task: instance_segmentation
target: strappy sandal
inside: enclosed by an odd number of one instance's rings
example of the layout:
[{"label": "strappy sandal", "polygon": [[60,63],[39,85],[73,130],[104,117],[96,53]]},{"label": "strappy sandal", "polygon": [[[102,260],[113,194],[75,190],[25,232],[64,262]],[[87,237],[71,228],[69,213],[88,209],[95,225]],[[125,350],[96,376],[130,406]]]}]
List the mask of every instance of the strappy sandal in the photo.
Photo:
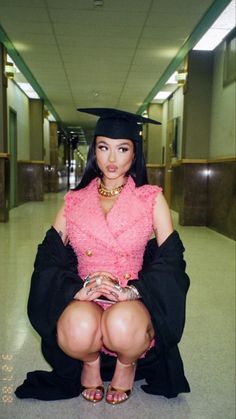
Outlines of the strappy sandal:
[{"label": "strappy sandal", "polygon": [[[103,399],[104,395],[104,388],[103,384],[101,384],[97,386],[84,386],[82,383],[82,391],[81,393],[83,398],[87,401],[94,403],[100,402]],[[100,355],[98,355],[98,357],[93,361],[91,361],[85,362],[90,365],[94,363],[98,360],[100,360]],[[93,396],[92,397],[90,392],[93,392]],[[86,394],[87,391],[89,391],[89,394]]]},{"label": "strappy sandal", "polygon": [[[106,403],[114,405],[119,404],[128,400],[131,394],[132,390],[133,389],[128,389],[126,390],[114,387],[110,384],[107,389],[106,396]],[[108,399],[108,395],[112,393],[112,394],[115,393],[123,394],[125,397],[122,398],[115,401],[114,399],[110,400]]]},{"label": "strappy sandal", "polygon": [[[124,389],[116,387],[115,387],[111,384],[109,384],[106,394],[106,402],[109,404],[116,405],[128,400],[129,399],[132,392],[132,388],[130,389]],[[115,392],[123,396],[119,399],[118,397],[118,400],[114,400],[112,396],[112,398],[113,399],[109,400],[109,395],[113,396]],[[132,366],[136,367],[137,363],[136,361],[133,362],[129,364],[123,364],[117,359],[118,362],[123,365]]]},{"label": "strappy sandal", "polygon": [[[82,396],[85,400],[90,402],[95,403],[102,401],[102,400],[104,396],[104,386],[102,385],[98,385],[100,386],[92,387],[93,386],[89,387],[82,386],[82,393],[81,391]],[[94,390],[95,390],[93,398],[90,398],[90,396],[87,396],[83,393],[87,390],[91,391]],[[97,398],[96,399],[96,395],[101,395],[101,397]]]}]

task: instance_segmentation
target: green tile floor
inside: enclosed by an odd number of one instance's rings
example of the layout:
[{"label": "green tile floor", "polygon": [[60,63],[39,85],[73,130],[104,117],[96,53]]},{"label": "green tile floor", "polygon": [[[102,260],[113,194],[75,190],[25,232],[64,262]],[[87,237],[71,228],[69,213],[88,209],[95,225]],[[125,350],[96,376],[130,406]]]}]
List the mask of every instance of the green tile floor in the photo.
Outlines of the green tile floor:
[{"label": "green tile floor", "polygon": [[0,368],[1,372],[0,387],[0,419],[47,419],[51,418],[62,419],[183,419],[235,419],[234,393],[235,363],[235,324],[234,320],[235,300],[235,242],[207,228],[191,227],[182,227],[177,224],[177,215],[173,214],[176,228],[179,232],[186,248],[187,271],[192,281],[187,303],[187,319],[184,335],[180,345],[180,349],[184,362],[186,375],[191,385],[191,393],[181,395],[175,399],[168,400],[162,397],[147,395],[140,388],[140,382],[136,382],[131,400],[119,406],[111,406],[102,402],[96,405],[90,404],[80,397],[65,401],[45,402],[34,400],[18,400],[12,392],[24,379],[27,371],[38,369],[49,369],[40,352],[40,341],[30,324],[26,314],[26,307],[31,274],[37,246],[42,240],[46,231],[53,222],[55,214],[63,199],[63,193],[58,194],[46,194],[44,202],[28,203],[10,211],[10,223],[0,224],[0,283],[1,287],[0,300]]}]

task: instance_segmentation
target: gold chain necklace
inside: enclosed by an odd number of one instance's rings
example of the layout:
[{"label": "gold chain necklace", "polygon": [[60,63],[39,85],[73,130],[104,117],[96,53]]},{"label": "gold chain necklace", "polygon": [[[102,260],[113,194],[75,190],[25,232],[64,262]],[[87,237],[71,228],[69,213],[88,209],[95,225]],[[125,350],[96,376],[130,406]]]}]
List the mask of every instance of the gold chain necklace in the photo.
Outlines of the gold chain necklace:
[{"label": "gold chain necklace", "polygon": [[106,197],[112,197],[118,195],[122,190],[124,186],[124,184],[119,186],[115,188],[110,190],[106,189],[103,183],[101,182],[98,188],[98,193],[103,196]]}]

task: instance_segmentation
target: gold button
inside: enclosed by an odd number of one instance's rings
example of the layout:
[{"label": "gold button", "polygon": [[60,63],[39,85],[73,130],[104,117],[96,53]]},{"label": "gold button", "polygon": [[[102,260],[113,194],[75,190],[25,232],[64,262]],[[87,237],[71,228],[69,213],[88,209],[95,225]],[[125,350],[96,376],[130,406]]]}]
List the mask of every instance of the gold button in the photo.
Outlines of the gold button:
[{"label": "gold button", "polygon": [[124,279],[126,279],[126,280],[130,279],[131,275],[130,273],[126,273],[125,275],[124,273]]},{"label": "gold button", "polygon": [[90,257],[91,255],[92,257],[92,250],[91,249],[87,249],[85,253],[86,255]]}]

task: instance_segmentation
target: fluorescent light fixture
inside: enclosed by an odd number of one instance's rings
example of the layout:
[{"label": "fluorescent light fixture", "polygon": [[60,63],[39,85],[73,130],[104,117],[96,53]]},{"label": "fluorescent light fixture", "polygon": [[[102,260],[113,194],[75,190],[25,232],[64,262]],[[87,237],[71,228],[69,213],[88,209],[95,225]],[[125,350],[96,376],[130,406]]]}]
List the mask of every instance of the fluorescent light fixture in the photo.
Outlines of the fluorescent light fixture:
[{"label": "fluorescent light fixture", "polygon": [[165,100],[173,93],[170,91],[159,91],[155,97],[154,96],[154,100]]},{"label": "fluorescent light fixture", "polygon": [[52,122],[56,121],[55,117],[49,112],[48,120],[50,121],[54,121]]},{"label": "fluorescent light fixture", "polygon": [[4,72],[6,77],[10,79],[14,79],[15,70],[14,66],[12,62],[6,62]]},{"label": "fluorescent light fixture", "polygon": [[12,59],[9,55],[8,53],[7,55],[7,61],[8,63],[12,63],[14,68],[14,72],[16,73],[20,73],[20,71]]},{"label": "fluorescent light fixture", "polygon": [[103,0],[94,0],[93,3],[95,7],[103,7]]},{"label": "fluorescent light fixture", "polygon": [[28,82],[17,81],[17,78],[19,81],[19,78],[25,80],[26,80],[25,78],[18,68],[15,64],[12,58],[7,54],[7,61],[12,64],[14,68],[14,72],[17,73],[23,77],[16,77],[15,81],[16,83],[25,94],[30,98],[39,98],[38,94],[36,92]]},{"label": "fluorescent light fixture", "polygon": [[35,90],[32,87],[29,83],[25,83],[19,82],[17,84],[26,95],[30,98],[36,98],[38,99],[39,97]]},{"label": "fluorescent light fixture", "polygon": [[213,24],[209,29],[198,42],[193,49],[196,50],[207,50],[211,51],[215,49],[235,26],[236,24],[236,0],[232,0]]},{"label": "fluorescent light fixture", "polygon": [[165,84],[177,84],[177,71],[175,71],[170,77]]}]

